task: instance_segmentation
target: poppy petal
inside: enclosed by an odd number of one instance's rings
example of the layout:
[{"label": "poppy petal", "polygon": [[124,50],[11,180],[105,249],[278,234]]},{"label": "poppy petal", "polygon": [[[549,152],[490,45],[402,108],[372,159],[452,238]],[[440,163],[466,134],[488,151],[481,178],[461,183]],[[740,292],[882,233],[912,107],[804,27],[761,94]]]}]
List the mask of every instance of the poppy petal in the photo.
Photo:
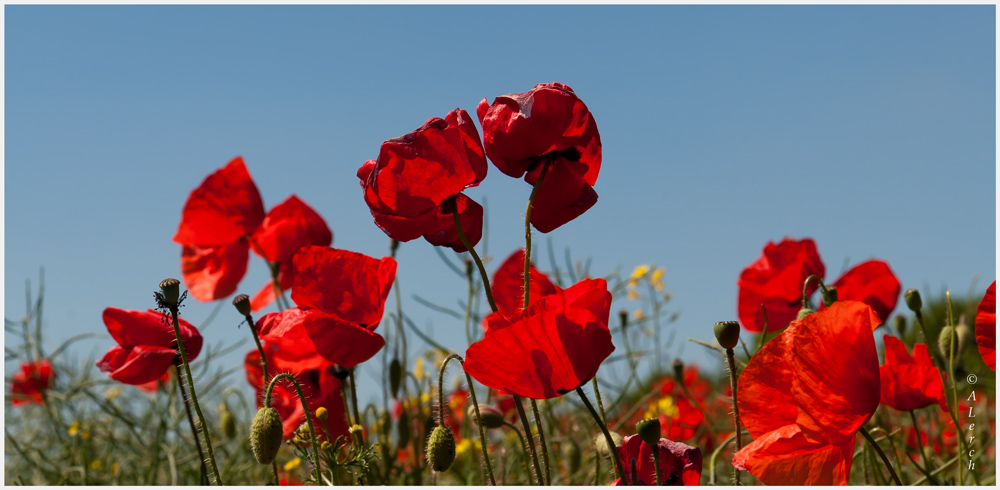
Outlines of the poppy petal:
[{"label": "poppy petal", "polygon": [[239,240],[230,244],[214,247],[184,246],[182,251],[181,266],[183,280],[191,295],[200,301],[207,302],[227,297],[235,291],[246,270],[249,258],[249,244],[244,240]]},{"label": "poppy petal", "polygon": [[385,302],[395,277],[396,261],[389,257],[375,259],[365,255],[345,250],[338,250],[326,247],[310,246],[299,251],[293,259],[296,275],[291,297],[298,306],[305,308],[315,308],[327,313],[336,315],[345,322],[354,323],[373,330],[381,320]]},{"label": "poppy petal", "polygon": [[174,362],[177,353],[175,349],[152,346],[137,345],[129,347],[116,346],[109,350],[101,360],[97,361],[96,366],[104,373],[113,379],[126,384],[138,385],[154,381],[160,378]]},{"label": "poppy petal", "polygon": [[[547,233],[557,228],[581,215],[596,204],[598,197],[592,186],[585,181],[574,166],[583,166],[578,162],[572,162],[561,157],[557,157],[551,164],[544,179],[538,187],[533,206],[531,217],[531,223],[539,232]],[[528,182],[533,184],[535,179]]]},{"label": "poppy petal", "polygon": [[[837,288],[838,300],[853,300],[862,302],[871,306],[882,321],[886,321],[896,305],[901,289],[900,283],[886,262],[878,260],[870,260],[857,265],[849,270],[832,285]],[[821,303],[820,310],[826,307]]]},{"label": "poppy petal", "polygon": [[[172,325],[164,324],[164,316],[156,310],[141,311],[135,310],[124,310],[112,307],[107,307],[101,316],[109,332],[119,345],[125,347],[140,345],[165,348],[172,350],[176,349],[176,338]],[[194,326],[180,317],[179,325],[187,356],[189,360],[195,359],[200,352],[203,340],[201,335]]]},{"label": "poppy petal", "polygon": [[987,290],[977,309],[975,324],[976,326],[976,342],[980,353],[983,360],[987,366],[996,371],[996,282],[995,280]]},{"label": "poppy petal", "polygon": [[756,439],[733,456],[733,464],[737,469],[746,470],[767,485],[846,485],[850,473],[854,441],[854,435],[840,445],[833,445],[808,439],[798,426],[792,424],[768,433],[762,437]]},{"label": "poppy petal", "polygon": [[198,188],[192,191],[184,207],[181,223],[172,241],[185,245],[217,246],[229,244],[251,234],[260,224],[264,217],[264,208],[258,190],[248,172],[242,157],[236,157],[225,166],[207,177]]},{"label": "poppy petal", "polygon": [[320,355],[328,361],[345,367],[350,368],[373,357],[385,344],[384,338],[370,330],[345,321],[334,315],[326,314],[316,310],[309,310],[304,318],[304,325],[308,335]]},{"label": "poppy petal", "polygon": [[[738,306],[739,319],[744,328],[751,332],[762,332],[764,327],[764,315],[761,310],[762,303],[767,311],[768,330],[774,332],[784,328],[797,317],[797,313],[801,309],[803,282],[811,273],[822,278],[825,274],[825,267],[820,258],[814,240],[807,238],[798,241],[786,237],[778,244],[770,242],[764,247],[761,257],[743,270],[737,283],[739,289]],[[818,287],[817,282],[811,282],[807,294],[812,294]]]},{"label": "poppy petal", "polygon": [[[491,282],[494,299],[501,313],[507,316],[511,316],[523,309],[524,275],[524,249],[519,249],[509,256],[494,273]],[[552,283],[546,275],[535,268],[533,263],[529,263],[529,301],[533,304],[544,297],[557,291],[557,287]]]},{"label": "poppy petal", "polygon": [[[330,246],[333,240],[333,235],[322,217],[294,194],[272,209],[263,220],[252,236],[255,242],[263,252],[266,260],[291,265],[292,258],[302,247],[311,245]],[[254,253],[260,255],[260,251],[253,247]]]},{"label": "poppy petal", "polygon": [[885,363],[880,367],[881,387],[881,403],[902,411],[907,411],[938,404],[944,408],[944,391],[939,373],[932,363],[927,346],[923,344],[915,344],[913,357],[907,352],[905,344],[896,337],[886,335],[884,339],[885,355]]},{"label": "poppy petal", "polygon": [[785,343],[775,339],[763,345],[760,351],[751,358],[747,366],[740,374],[737,392],[737,404],[739,408],[741,421],[752,437],[757,438],[768,432],[777,430],[786,425],[794,423],[798,416],[798,410],[792,392],[794,374],[789,363],[785,359]]},{"label": "poppy petal", "polygon": [[308,313],[300,308],[292,308],[279,312],[269,313],[261,317],[257,323],[259,337],[265,344],[265,352],[269,353],[269,359],[273,358],[273,369],[277,372],[289,371],[294,372],[300,372],[311,369],[320,369],[329,363],[318,354],[315,347],[306,330],[305,323]]}]

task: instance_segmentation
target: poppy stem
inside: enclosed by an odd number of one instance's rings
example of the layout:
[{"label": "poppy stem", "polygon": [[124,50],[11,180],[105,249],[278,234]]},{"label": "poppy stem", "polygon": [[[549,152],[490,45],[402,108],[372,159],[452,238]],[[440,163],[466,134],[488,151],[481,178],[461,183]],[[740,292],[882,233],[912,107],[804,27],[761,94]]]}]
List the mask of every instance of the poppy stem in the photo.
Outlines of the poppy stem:
[{"label": "poppy stem", "polygon": [[217,465],[211,440],[207,430],[205,420],[202,411],[198,402],[194,384],[181,335],[179,320],[179,309],[177,303],[172,303],[169,308],[177,344],[177,348],[190,393],[191,402],[197,414],[200,428],[203,433],[205,441],[209,459],[215,480],[215,485],[223,485]]},{"label": "poppy stem", "polygon": [[[736,452],[739,452],[742,448],[742,439],[737,398],[737,388],[738,374],[736,368],[734,351],[731,347],[726,350],[731,385],[734,428],[735,428]],[[740,478],[740,470],[734,466],[734,484],[738,486],[741,485]]]},{"label": "poppy stem", "polygon": [[521,398],[519,395],[512,395],[527,439],[529,451],[531,456],[535,474],[538,485],[545,485],[536,450],[534,438]]},{"label": "poppy stem", "polygon": [[491,308],[494,313],[498,312],[498,308],[495,302],[489,280],[482,261],[462,230],[456,203],[452,202],[451,208],[457,233],[460,239],[472,257],[478,268],[481,276],[484,282],[486,295]]},{"label": "poppy stem", "polygon": [[710,476],[709,485],[716,486],[716,474],[715,469],[718,458],[724,448],[735,439],[736,435],[735,433],[728,438],[713,451],[709,460],[709,466]]},{"label": "poppy stem", "polygon": [[313,457],[315,476],[317,485],[322,482],[321,470],[319,458],[319,446],[312,420],[312,413],[309,408],[301,388],[295,377],[288,373],[280,373],[273,378],[268,385],[265,394],[264,407],[270,407],[271,397],[274,388],[280,379],[286,379],[290,381],[295,388],[300,401],[302,405],[310,433],[311,450]]},{"label": "poppy stem", "polygon": [[[184,387],[180,379],[178,379],[177,384],[185,409],[188,421],[190,425],[201,464],[201,477],[202,485],[208,485],[208,475],[203,452],[197,431]],[[176,369],[180,370],[179,360],[175,360],[175,364]]]},{"label": "poppy stem", "polygon": [[514,425],[505,421],[501,424],[508,427],[513,430],[518,437],[521,443],[522,454],[525,465],[525,468],[529,477],[529,482],[531,479],[531,468],[528,456],[527,444],[523,436],[518,428]]},{"label": "poppy stem", "polygon": [[602,421],[600,417],[581,388],[577,386],[576,391],[604,434],[607,445],[613,457],[616,473],[623,484],[628,483],[625,479],[624,471],[618,449],[607,428],[606,424]]},{"label": "poppy stem", "polygon": [[758,352],[762,349],[764,344],[766,340],[766,336],[768,331],[768,322],[767,315],[765,307],[763,303],[760,304],[764,320],[763,330],[760,336],[758,348],[757,348],[756,352]]},{"label": "poppy stem", "polygon": [[532,399],[529,399],[532,409],[536,427],[537,427],[539,435],[539,441],[543,456],[542,463],[544,464],[546,485],[551,485],[550,463],[545,435],[540,414],[538,409],[536,400]]},{"label": "poppy stem", "polygon": [[595,393],[595,399],[596,399],[601,419],[606,425],[607,419],[599,389],[599,386],[596,374],[592,379],[592,383]]},{"label": "poppy stem", "polygon": [[523,308],[527,309],[529,305],[530,282],[529,267],[530,269],[531,241],[531,226],[530,221],[533,208],[533,204],[540,186],[547,173],[551,160],[546,158],[538,178],[533,187],[526,207],[525,222],[525,230],[524,273],[523,277],[524,281],[524,295]]},{"label": "poppy stem", "polygon": [[939,483],[931,474],[931,469],[929,465],[930,462],[926,455],[923,440],[920,435],[919,427],[915,412],[914,410],[910,410],[909,412],[917,438],[919,451],[920,451],[920,457],[923,462],[923,467],[914,463],[934,486],[939,485]]},{"label": "poppy stem", "polygon": [[866,428],[862,425],[859,429],[859,431],[880,457],[890,473],[893,480],[897,486],[903,486],[887,457],[879,446],[874,440]]},{"label": "poppy stem", "polygon": [[[350,383],[352,404],[355,422],[358,426],[363,427],[358,406],[357,393],[354,372],[354,368],[349,368],[348,372]],[[365,444],[363,431],[357,431],[360,447],[364,448]]]},{"label": "poppy stem", "polygon": [[[487,445],[484,428],[480,422],[480,412],[471,376],[466,371],[466,375],[470,396],[474,405],[477,425],[479,429],[480,441],[484,460],[486,464],[491,486],[497,486],[492,467],[486,447]],[[439,410],[442,414],[439,418],[440,425],[444,424],[443,417],[443,376],[447,363],[452,359],[457,359],[463,367],[464,372],[464,360],[459,354],[451,354],[442,363],[439,373]]]},{"label": "poppy stem", "polygon": [[654,470],[656,481],[656,486],[662,486],[662,480],[660,462],[660,450],[659,445],[653,445],[652,448],[653,461],[654,465]]},{"label": "poppy stem", "polygon": [[814,280],[818,282],[823,290],[827,289],[822,279],[818,276],[814,274],[810,274],[804,281],[803,287],[802,302],[802,308],[808,308],[808,286],[811,280]]}]

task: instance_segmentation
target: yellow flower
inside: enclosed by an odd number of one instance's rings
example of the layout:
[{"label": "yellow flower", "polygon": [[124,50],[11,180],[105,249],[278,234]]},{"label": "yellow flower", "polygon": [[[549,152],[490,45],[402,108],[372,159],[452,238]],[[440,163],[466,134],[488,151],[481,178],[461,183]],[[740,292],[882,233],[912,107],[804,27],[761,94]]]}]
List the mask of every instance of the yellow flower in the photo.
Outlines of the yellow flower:
[{"label": "yellow flower", "polygon": [[649,266],[645,264],[641,264],[634,269],[630,277],[629,281],[635,281],[645,276],[649,271]]},{"label": "yellow flower", "polygon": [[673,418],[679,415],[679,409],[674,403],[672,397],[666,396],[651,404],[647,409],[644,415],[644,418],[653,418],[662,415],[666,416],[669,418]]},{"label": "yellow flower", "polygon": [[642,321],[645,317],[643,310],[641,308],[635,310],[632,315],[635,321]]},{"label": "yellow flower", "polygon": [[665,267],[660,267],[655,270],[652,275],[650,281],[651,284],[655,289],[658,292],[662,291],[664,287],[663,276],[665,272]]},{"label": "yellow flower", "polygon": [[116,462],[111,464],[111,472],[113,476],[117,476],[119,474],[120,468],[119,463]]},{"label": "yellow flower", "polygon": [[420,400],[421,404],[426,403],[431,400],[431,395],[427,393],[422,393],[420,396]]},{"label": "yellow flower", "polygon": [[68,429],[68,434],[72,437],[76,436],[79,433],[80,425],[78,421],[74,421]]},{"label": "yellow flower", "polygon": [[94,471],[99,471],[103,468],[102,461],[98,459],[97,460],[93,460],[90,465],[90,469]]},{"label": "yellow flower", "polygon": [[456,444],[455,448],[456,456],[461,456],[465,454],[471,448],[471,444],[470,439],[466,438]]},{"label": "yellow flower", "polygon": [[293,471],[298,468],[301,464],[301,458],[297,457],[288,462],[284,465],[284,469],[287,473]]},{"label": "yellow flower", "polygon": [[633,280],[629,280],[627,284],[628,291],[627,300],[632,301],[641,298],[641,296],[636,290],[636,286],[637,282]]},{"label": "yellow flower", "polygon": [[422,379],[424,374],[424,361],[423,357],[418,357],[415,362],[413,374],[418,379]]},{"label": "yellow flower", "polygon": [[349,430],[351,434],[353,434],[357,432],[363,432],[363,427],[357,424],[353,424],[350,428]]}]

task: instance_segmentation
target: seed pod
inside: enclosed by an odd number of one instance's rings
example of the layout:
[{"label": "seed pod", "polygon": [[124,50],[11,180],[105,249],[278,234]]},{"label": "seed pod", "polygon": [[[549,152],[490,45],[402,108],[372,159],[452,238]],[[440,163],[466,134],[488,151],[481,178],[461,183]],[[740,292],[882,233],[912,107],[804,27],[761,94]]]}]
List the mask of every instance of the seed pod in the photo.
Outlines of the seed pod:
[{"label": "seed pod", "polygon": [[674,377],[677,382],[683,383],[683,377],[684,363],[679,359],[675,359],[672,364],[673,372]]},{"label": "seed pod", "polygon": [[636,425],[636,431],[642,440],[642,441],[651,446],[655,446],[658,444],[661,437],[661,425],[658,418],[650,418],[639,421]]},{"label": "seed pod", "polygon": [[251,425],[250,436],[251,448],[257,461],[263,465],[268,465],[275,459],[281,444],[283,436],[282,422],[279,413],[272,407],[263,407],[257,411]]},{"label": "seed pod", "polygon": [[726,349],[732,349],[738,344],[740,335],[740,326],[738,322],[732,321],[725,322],[717,322],[714,327],[716,338],[721,346]]},{"label": "seed pod", "polygon": [[233,299],[232,303],[241,315],[246,316],[251,314],[251,305],[250,300],[248,295],[244,294],[240,294]]},{"label": "seed pod", "polygon": [[173,278],[168,278],[160,282],[159,286],[165,302],[170,305],[176,305],[179,298],[179,287],[180,281]]},{"label": "seed pod", "polygon": [[969,345],[975,345],[975,332],[965,321],[965,316],[964,314],[960,317],[958,325],[954,328],[958,339],[958,344],[956,352],[956,357],[960,355]]},{"label": "seed pod", "polygon": [[219,409],[219,415],[221,428],[223,433],[227,439],[231,439],[235,437],[236,433],[236,420],[232,413],[230,412],[225,404],[220,404]]},{"label": "seed pod", "polygon": [[398,393],[402,377],[402,370],[400,360],[394,357],[390,364],[389,369],[390,392],[393,398],[397,398]]},{"label": "seed pod", "polygon": [[448,470],[454,461],[456,454],[456,446],[454,435],[450,429],[442,426],[436,426],[428,439],[426,454],[428,463],[434,471],[441,472]]},{"label": "seed pod", "polygon": [[822,290],[822,296],[824,304],[828,307],[830,306],[838,300],[838,295],[836,286],[828,286],[826,289]]},{"label": "seed pod", "polygon": [[479,412],[480,416],[478,420],[476,418],[476,408],[474,405],[470,405],[467,411],[469,418],[488,429],[495,429],[500,427],[503,425],[504,419],[500,412],[490,407],[480,407]]},{"label": "seed pod", "polygon": [[896,315],[893,319],[893,324],[894,326],[901,336],[905,335],[907,324],[906,318],[902,315]]},{"label": "seed pod", "polygon": [[909,289],[904,292],[904,299],[909,309],[914,312],[919,312],[922,307],[922,302],[920,294],[916,289]]},{"label": "seed pod", "polygon": [[[601,432],[595,439],[595,448],[598,454],[606,459],[612,459],[612,454],[609,449],[607,443],[605,436]],[[616,448],[621,446],[623,441],[623,437],[615,431],[609,431]]]}]

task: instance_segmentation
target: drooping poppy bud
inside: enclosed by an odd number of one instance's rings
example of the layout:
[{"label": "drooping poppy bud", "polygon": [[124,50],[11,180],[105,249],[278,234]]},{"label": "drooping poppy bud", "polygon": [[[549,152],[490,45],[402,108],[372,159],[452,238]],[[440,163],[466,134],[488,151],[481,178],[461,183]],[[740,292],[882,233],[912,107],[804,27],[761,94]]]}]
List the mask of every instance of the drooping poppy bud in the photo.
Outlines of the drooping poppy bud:
[{"label": "drooping poppy bud", "polygon": [[476,407],[471,404],[467,411],[471,419],[488,429],[495,429],[501,427],[504,421],[503,415],[498,411],[489,407],[479,407],[479,420],[476,419]]},{"label": "drooping poppy bud", "polygon": [[400,415],[398,420],[397,427],[398,441],[399,447],[404,447],[410,442],[411,432],[410,426],[411,422],[410,415],[404,410]]},{"label": "drooping poppy bud", "polygon": [[234,298],[232,303],[241,315],[246,316],[251,314],[251,305],[249,296],[245,294],[240,294]]},{"label": "drooping poppy bud", "polygon": [[177,304],[179,297],[179,287],[180,281],[173,278],[167,278],[160,282],[159,286],[165,302],[169,305],[173,306]]},{"label": "drooping poppy bud", "polygon": [[257,461],[263,465],[268,465],[275,459],[283,438],[283,430],[281,418],[276,410],[270,407],[262,407],[257,412],[251,424],[250,436],[251,448]]},{"label": "drooping poppy bud", "polygon": [[342,366],[338,365],[333,368],[331,374],[337,378],[337,379],[342,380],[346,379],[349,375],[349,371]]},{"label": "drooping poppy bud", "polygon": [[427,448],[427,459],[428,463],[434,471],[441,472],[448,470],[454,461],[456,454],[456,445],[453,432],[449,428],[442,426],[436,426],[428,439]]},{"label": "drooping poppy bud", "polygon": [[824,304],[828,307],[834,303],[838,300],[838,295],[836,286],[828,286],[827,288],[822,290],[822,296]]},{"label": "drooping poppy bud", "polygon": [[402,370],[400,360],[394,357],[390,364],[389,369],[390,392],[393,398],[397,397],[402,377]]},{"label": "drooping poppy bud", "polygon": [[915,313],[919,313],[922,307],[922,302],[920,294],[916,289],[907,289],[904,294],[904,299],[909,309]]},{"label": "drooping poppy bud", "polygon": [[659,418],[650,418],[639,421],[636,425],[636,431],[643,441],[652,446],[657,445],[661,437],[661,426]]},{"label": "drooping poppy bud", "polygon": [[896,315],[893,320],[893,324],[896,329],[902,338],[905,334],[906,327],[907,325],[906,318],[901,315]]},{"label": "drooping poppy bud", "polygon": [[727,321],[725,322],[717,322],[714,328],[715,334],[718,341],[721,346],[726,349],[732,349],[738,344],[740,335],[740,326],[738,322],[734,321]]}]

